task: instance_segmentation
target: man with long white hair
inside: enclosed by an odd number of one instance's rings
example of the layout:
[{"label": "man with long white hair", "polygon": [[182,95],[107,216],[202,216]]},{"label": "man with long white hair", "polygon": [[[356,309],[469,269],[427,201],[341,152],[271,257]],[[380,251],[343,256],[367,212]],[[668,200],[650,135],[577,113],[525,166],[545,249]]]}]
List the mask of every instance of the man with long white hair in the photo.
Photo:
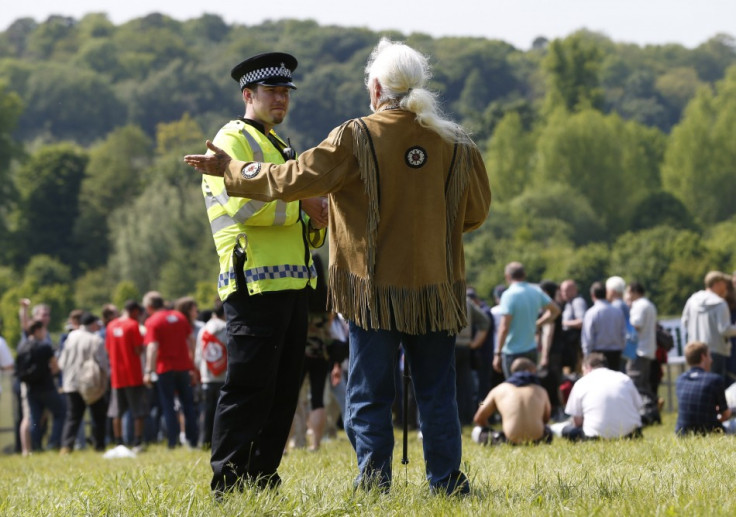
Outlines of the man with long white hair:
[{"label": "man with long white hair", "polygon": [[337,128],[318,146],[281,165],[236,161],[208,142],[213,155],[188,155],[184,161],[207,174],[224,176],[228,194],[263,200],[287,200],[329,194],[330,258],[328,308],[341,313],[350,321],[350,353],[345,430],[356,452],[359,471],[356,486],[387,490],[391,484],[394,440],[390,409],[395,396],[394,365],[399,345],[403,346],[413,381],[420,417],[427,476],[432,492],[468,493],[470,483],[461,471],[461,433],[455,396],[454,345],[456,333],[466,326],[465,279],[462,233],[480,227],[488,213],[491,195],[487,174],[479,151],[461,127],[440,115],[435,94],[425,88],[430,75],[427,58],[408,46],[382,39],[370,56],[365,72],[373,115],[348,121]]}]

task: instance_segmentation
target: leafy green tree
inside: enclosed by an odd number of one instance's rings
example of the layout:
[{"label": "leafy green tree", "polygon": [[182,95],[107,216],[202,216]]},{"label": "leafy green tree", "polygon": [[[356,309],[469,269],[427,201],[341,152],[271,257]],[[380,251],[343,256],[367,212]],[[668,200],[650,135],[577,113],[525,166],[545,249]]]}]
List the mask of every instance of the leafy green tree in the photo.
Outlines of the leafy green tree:
[{"label": "leafy green tree", "polygon": [[[112,215],[111,226],[116,228],[109,268],[116,273],[118,280],[131,280],[141,293],[155,288],[161,290],[162,272],[174,266],[166,266],[170,261],[189,271],[209,270],[216,261],[211,242],[211,234],[207,220],[200,187],[192,185],[173,185],[162,178],[151,183],[132,205],[116,210]],[[207,275],[193,275],[182,278],[177,289],[192,293],[195,280],[207,280]],[[208,250],[206,260],[198,258]],[[191,171],[186,171],[190,176],[194,176]]]},{"label": "leafy green tree", "polygon": [[25,285],[37,287],[48,285],[61,284],[69,284],[72,279],[71,271],[69,267],[56,259],[48,255],[39,254],[33,256],[25,268],[23,277]]},{"label": "leafy green tree", "polygon": [[77,259],[81,268],[98,267],[108,262],[110,227],[108,223],[109,215],[117,208],[133,202],[143,189],[144,185],[143,173],[152,163],[152,146],[150,141],[140,128],[133,126],[124,126],[111,132],[104,141],[91,149],[89,162],[86,168],[86,174],[81,185],[81,194],[79,202],[79,216],[75,222],[73,235],[77,248]]},{"label": "leafy green tree", "polygon": [[215,300],[219,300],[219,296],[217,290],[217,284],[213,281],[198,281],[196,284],[194,297],[199,307],[206,308],[213,307]]},{"label": "leafy green tree", "polygon": [[736,64],[736,39],[733,35],[723,34],[718,34],[696,48],[692,53],[690,57],[693,66],[698,72],[699,77],[703,80],[711,83],[722,79],[726,70],[730,67]]},{"label": "leafy green tree", "polygon": [[156,140],[157,144],[156,151],[157,155],[180,155],[184,153],[189,149],[198,145],[202,145],[205,137],[200,126],[188,113],[184,113],[184,115],[177,121],[169,123],[162,123],[157,126]]},{"label": "leafy green tree", "polygon": [[19,156],[16,143],[13,138],[12,134],[22,109],[22,104],[18,95],[8,90],[5,81],[0,81],[0,261],[8,261],[8,249],[11,247],[8,216],[10,211],[15,203],[15,198],[12,179],[8,173],[12,161]]},{"label": "leafy green tree", "polygon": [[630,137],[634,134],[645,135],[649,133],[638,131],[638,125],[632,122],[626,123],[617,115],[605,115],[598,111],[588,109],[572,114],[559,110],[551,117],[540,135],[537,145],[535,180],[543,184],[559,182],[571,186],[585,197],[604,225],[607,234],[600,236],[606,239],[625,230],[629,211],[634,197],[642,196],[650,189],[658,185],[655,135],[650,135],[653,140],[651,149],[641,145],[641,139]]},{"label": "leafy green tree", "polygon": [[105,75],[113,80],[121,80],[124,76],[124,71],[121,69],[118,52],[118,47],[109,39],[94,38],[84,41],[75,57],[75,64],[80,67],[88,68],[98,73]]},{"label": "leafy green tree", "polygon": [[647,291],[649,297],[657,306],[660,314],[666,315],[680,314],[688,296],[702,287],[702,280],[707,271],[717,265],[717,257],[706,247],[698,234],[689,230],[679,230],[665,226],[660,226],[634,233],[628,232],[620,236],[612,246],[611,261],[611,271],[622,276],[628,281],[636,280],[642,283]]},{"label": "leafy green tree", "polygon": [[736,217],[732,217],[731,219],[714,225],[708,228],[704,237],[704,241],[707,247],[717,256],[723,257],[718,264],[723,271],[729,272],[736,271]]},{"label": "leafy green tree", "polygon": [[696,230],[697,226],[692,215],[681,201],[670,193],[662,190],[655,190],[642,198],[632,209],[629,227],[632,231],[636,231],[659,226],[667,226],[679,229]]},{"label": "leafy green tree", "polygon": [[681,200],[700,224],[707,225],[727,219],[736,213],[736,184],[733,180],[736,175],[736,146],[732,145],[736,129],[736,66],[729,69],[725,78],[717,84],[716,93],[707,88],[701,89],[686,109],[683,119],[673,130],[668,143],[662,168],[662,180],[664,188]]},{"label": "leafy green tree", "polygon": [[204,14],[198,18],[189,20],[183,23],[183,29],[188,36],[188,40],[193,40],[197,42],[218,43],[226,39],[229,35],[232,26],[227,25],[221,17],[213,14]]},{"label": "leafy green tree", "polygon": [[560,106],[570,111],[591,107],[599,110],[603,105],[604,95],[600,83],[600,62],[602,55],[597,40],[584,33],[577,33],[562,40],[556,39],[549,44],[547,54],[542,64],[547,78],[547,95],[545,99],[545,113],[551,113]]},{"label": "leafy green tree", "polygon": [[72,55],[76,52],[78,43],[77,24],[76,20],[70,17],[66,17],[57,15],[51,15],[46,21],[38,25],[29,36],[27,49],[29,54],[33,57],[37,59],[49,60],[53,58],[66,58]]},{"label": "leafy green tree", "polygon": [[86,39],[90,38],[97,39],[106,39],[110,37],[115,33],[116,27],[109,19],[107,14],[99,12],[100,13],[91,13],[84,15],[77,25],[77,28],[81,38]]},{"label": "leafy green tree", "polygon": [[18,126],[19,136],[24,139],[43,137],[50,139],[72,139],[84,144],[101,138],[120,123],[124,116],[125,108],[115,95],[110,83],[98,74],[84,69],[70,70],[68,65],[49,64],[32,72],[28,82],[27,91],[22,93],[26,106]]},{"label": "leafy green tree", "polygon": [[0,300],[0,317],[3,321],[2,334],[11,348],[16,348],[21,338],[22,329],[20,328],[19,317],[19,301],[28,296],[28,292],[23,289],[19,284],[3,291]]},{"label": "leafy green tree", "polygon": [[[114,44],[120,51],[118,56],[122,77],[133,79],[137,81],[145,80],[147,76],[156,74],[160,71],[170,66],[173,62],[186,63],[191,62],[192,52],[184,38],[181,23],[167,16],[157,13],[153,13],[144,17],[135,19],[119,26],[112,36]],[[167,87],[168,94],[175,84],[171,83]]]},{"label": "leafy green tree", "polygon": [[657,78],[655,84],[656,90],[670,110],[670,116],[672,124],[676,123],[680,118],[684,109],[690,100],[694,97],[696,93],[704,84],[698,77],[696,70],[692,67],[678,67],[668,70]]},{"label": "leafy green tree", "polygon": [[16,215],[18,222],[14,250],[14,258],[17,265],[23,264],[30,256],[38,254],[47,254],[72,267],[77,265],[76,248],[72,238],[74,225],[78,214],[78,203],[80,188],[88,158],[87,154],[81,149],[69,144],[57,144],[40,148],[18,171],[16,182],[20,197]]},{"label": "leafy green tree", "polygon": [[20,18],[13,22],[0,37],[0,49],[3,49],[0,56],[5,57],[23,57],[26,53],[28,42],[30,36],[38,26],[37,22],[31,18]]},{"label": "leafy green tree", "polygon": [[605,281],[611,274],[610,259],[611,251],[608,245],[604,243],[591,243],[575,249],[566,250],[565,256],[559,256],[560,260],[551,260],[545,273],[546,277],[559,283],[567,279],[572,279],[576,281],[580,292],[586,299],[590,299],[588,291],[592,283],[596,281]]},{"label": "leafy green tree", "polygon": [[[217,82],[213,81],[209,74],[204,72],[194,63],[189,60],[175,59],[152,72],[129,92],[129,111],[130,121],[144,129],[147,134],[154,136],[157,124],[179,120],[183,113],[198,113],[211,110],[218,111],[223,109],[223,99],[228,97]],[[233,83],[230,92],[238,86]]]},{"label": "leafy green tree", "polygon": [[[332,64],[322,66],[319,73],[310,73],[299,84],[299,88],[295,94],[286,123],[276,131],[283,137],[290,137],[298,151],[318,145],[329,133],[332,129],[348,119],[366,115],[369,97],[366,89],[359,79],[362,75],[354,64]],[[335,101],[340,95],[344,96],[339,102],[341,108],[339,112],[335,107]]]},{"label": "leafy green tree", "polygon": [[537,241],[548,244],[560,243],[580,246],[589,242],[603,240],[605,230],[600,218],[583,195],[570,186],[558,183],[554,183],[547,185],[531,186],[521,195],[512,200],[509,206],[517,231],[523,228],[532,232],[532,238]]},{"label": "leafy green tree", "polygon": [[494,200],[507,201],[520,194],[530,184],[533,162],[535,138],[533,134],[524,130],[521,117],[517,112],[509,112],[499,123],[488,145],[488,149],[484,158],[491,184]]},{"label": "leafy green tree", "polygon": [[109,271],[104,267],[88,271],[74,281],[74,298],[76,307],[91,310],[102,306],[106,303],[110,303],[112,299],[112,295],[115,285],[111,278]]},{"label": "leafy green tree", "polygon": [[132,299],[140,302],[142,298],[142,294],[141,293],[132,281],[125,280],[118,283],[113,290],[112,301],[117,307],[124,307],[126,301]]}]

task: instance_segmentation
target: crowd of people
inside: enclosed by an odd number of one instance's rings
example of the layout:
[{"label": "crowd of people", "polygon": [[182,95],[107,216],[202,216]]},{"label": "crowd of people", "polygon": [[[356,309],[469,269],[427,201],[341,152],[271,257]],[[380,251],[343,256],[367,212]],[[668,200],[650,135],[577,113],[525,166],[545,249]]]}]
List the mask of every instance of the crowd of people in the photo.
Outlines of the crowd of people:
[{"label": "crowd of people", "polygon": [[[494,288],[495,305],[489,307],[471,287],[466,294],[468,325],[457,334],[455,345],[456,397],[461,425],[475,424],[472,439],[483,444],[550,443],[554,435],[576,440],[641,436],[644,426],[661,421],[658,389],[668,352],[666,344],[658,343],[657,311],[641,284],[616,276],[590,286],[591,307],[579,293],[575,281],[528,283],[522,263],[511,263],[506,267],[506,283]],[[169,447],[211,445],[215,410],[227,370],[227,331],[223,304],[215,303],[212,309],[201,311],[189,296],[168,304],[156,291],[145,294],[142,304],[130,299],[119,313],[113,305],[104,306],[101,317],[81,310],[71,311],[57,347],[49,332],[50,307],[21,299],[19,316],[25,330],[14,360],[6,342],[0,340],[0,369],[15,370],[17,451],[23,454],[54,448],[65,454],[89,444],[97,450],[128,445],[133,452],[143,451],[148,443],[163,441]],[[704,289],[690,296],[680,319],[689,343],[683,351],[689,370],[677,379],[678,415],[676,433],[724,431],[736,432],[724,392],[736,376],[736,362],[731,360],[731,343],[736,337],[736,301],[733,276],[711,271],[704,279]],[[347,322],[339,315],[325,311],[326,290],[320,257],[314,256],[321,279],[312,295],[301,397],[291,429],[291,446],[318,450],[329,419],[330,434],[343,427],[348,340]],[[83,388],[85,363],[92,358],[104,372],[105,389],[89,396]],[[395,425],[407,418],[417,423],[416,404],[410,406],[411,415],[401,415],[402,406],[394,404]],[[85,410],[89,410],[90,433],[83,426]],[[333,400],[329,418],[324,396]],[[398,378],[402,350],[394,362]]]},{"label": "crowd of people", "polygon": [[[635,280],[627,284],[619,275],[590,285],[591,307],[579,294],[575,280],[568,279],[559,284],[545,280],[536,285],[528,284],[522,263],[512,262],[506,266],[506,283],[495,288],[496,305],[487,312],[495,316],[494,359],[486,352],[482,361],[487,365],[491,363],[501,377],[489,392],[483,385],[484,372],[482,366],[475,371],[476,400],[480,407],[474,417],[473,440],[484,444],[549,442],[554,434],[574,441],[608,438],[640,437],[645,426],[661,422],[661,411],[664,401],[658,394],[663,372],[674,339],[659,325],[656,307],[646,296],[646,288]],[[736,338],[736,277],[712,270],[704,277],[704,289],[693,294],[684,307],[680,322],[688,343],[682,352],[690,369],[677,379],[678,416],[676,432],[680,435],[692,432],[736,431],[726,399],[726,389],[736,378],[736,362],[732,360],[731,347]],[[478,300],[475,290],[468,289],[468,300]],[[488,327],[484,325],[479,333],[485,337]],[[492,428],[500,418],[501,430]],[[458,389],[458,406],[462,396]],[[465,354],[459,347],[458,356]]]},{"label": "crowd of people", "polygon": [[[191,296],[166,303],[158,292],[148,292],[141,303],[134,300],[125,302],[120,313],[112,304],[105,305],[101,317],[79,309],[71,310],[57,346],[49,329],[50,307],[42,303],[31,307],[29,299],[21,299],[19,315],[24,331],[15,359],[4,339],[0,338],[0,369],[14,372],[16,451],[25,455],[45,450],[58,450],[62,455],[91,446],[98,451],[123,447],[135,453],[143,452],[149,443],[163,442],[169,447],[209,447],[212,442],[215,410],[228,369],[227,332],[223,304],[217,299],[212,308],[200,311]],[[311,391],[301,402],[311,407],[305,423],[295,419],[292,444],[307,447],[306,436],[311,438],[310,450],[318,450],[327,422],[323,394],[327,385],[335,391],[330,433],[342,426],[339,416],[344,410],[344,362],[347,356],[346,322],[338,316],[325,311],[326,292],[323,279],[318,285],[310,310],[310,324],[305,368],[301,381],[308,377]],[[97,365],[100,379],[93,379],[87,370],[90,361]],[[89,432],[83,422],[87,409],[89,413]],[[315,256],[319,271],[323,274],[320,259]]]},{"label": "crowd of people", "polygon": [[[195,341],[204,323],[197,320],[197,306],[191,298],[183,298],[168,307],[157,292],[148,292],[143,299],[143,305],[133,300],[125,302],[121,313],[110,303],[103,308],[102,317],[80,310],[71,311],[57,346],[48,327],[50,316],[50,306],[41,303],[32,307],[28,299],[20,301],[20,320],[24,332],[15,357],[16,435],[16,450],[25,455],[45,449],[58,449],[63,455],[87,446],[86,430],[83,425],[85,411],[89,409],[91,429],[91,445],[100,452],[110,444],[121,445],[126,441],[135,452],[143,450],[146,442],[156,441],[164,430],[169,448],[180,444],[180,427],[189,446],[197,446],[200,426],[193,395],[193,386],[199,386],[200,371],[206,369],[207,361],[195,356]],[[216,320],[217,309],[202,314]],[[178,412],[183,415],[184,425],[180,426]],[[48,431],[47,443],[41,442]]]}]

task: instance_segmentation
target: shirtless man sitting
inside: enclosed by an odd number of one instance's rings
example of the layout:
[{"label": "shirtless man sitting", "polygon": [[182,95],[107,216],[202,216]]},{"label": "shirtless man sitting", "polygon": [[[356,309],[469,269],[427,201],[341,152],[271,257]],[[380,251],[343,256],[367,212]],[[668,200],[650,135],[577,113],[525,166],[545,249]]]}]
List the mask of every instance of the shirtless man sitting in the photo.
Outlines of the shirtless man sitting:
[{"label": "shirtless man sitting", "polygon": [[[472,439],[478,443],[492,445],[507,443],[515,445],[533,443],[551,443],[553,434],[546,425],[550,418],[551,406],[546,390],[542,387],[536,373],[536,365],[529,358],[518,358],[511,364],[511,375],[508,379],[491,390],[475,414],[474,421],[477,425],[472,432]],[[502,417],[502,432],[494,432],[487,428],[489,418],[497,409]]]}]

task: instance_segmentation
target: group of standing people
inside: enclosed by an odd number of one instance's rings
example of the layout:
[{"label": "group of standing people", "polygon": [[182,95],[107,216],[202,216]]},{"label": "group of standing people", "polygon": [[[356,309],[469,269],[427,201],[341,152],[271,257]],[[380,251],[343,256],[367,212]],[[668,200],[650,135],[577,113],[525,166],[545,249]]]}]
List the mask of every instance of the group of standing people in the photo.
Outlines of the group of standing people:
[{"label": "group of standing people", "polygon": [[[143,296],[143,305],[134,300],[126,301],[121,315],[115,310],[104,311],[103,321],[92,313],[73,310],[57,350],[48,333],[49,307],[41,304],[34,307],[31,316],[27,314],[30,301],[21,300],[21,321],[25,328],[23,339],[18,348],[15,363],[19,403],[18,447],[23,454],[42,449],[42,437],[51,420],[47,446],[67,454],[85,443],[85,431],[80,431],[87,408],[91,416],[92,442],[95,450],[103,451],[109,443],[132,445],[134,452],[143,451],[146,441],[157,441],[160,429],[165,429],[167,445],[172,448],[183,442],[193,448],[199,444],[199,428],[203,430],[203,444],[211,441],[212,415],[224,377],[227,359],[222,305],[216,304],[207,323],[198,321],[197,305],[192,298],[182,298],[172,306],[166,304],[160,294],[152,291]],[[200,426],[200,416],[194,400],[194,386],[200,386],[203,393],[204,424]],[[124,427],[123,416],[130,422]]]}]

